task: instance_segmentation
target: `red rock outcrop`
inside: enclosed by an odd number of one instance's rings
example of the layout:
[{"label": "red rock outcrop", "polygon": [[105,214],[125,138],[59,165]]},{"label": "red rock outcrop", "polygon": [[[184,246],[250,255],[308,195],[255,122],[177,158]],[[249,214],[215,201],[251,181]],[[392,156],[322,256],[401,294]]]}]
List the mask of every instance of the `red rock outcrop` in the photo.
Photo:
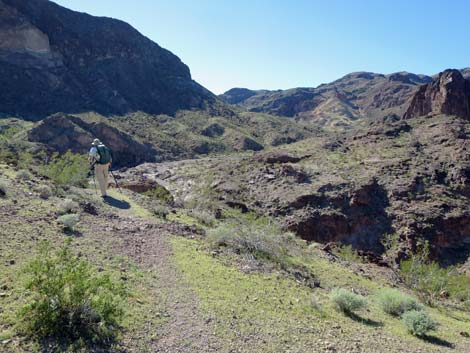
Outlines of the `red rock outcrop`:
[{"label": "red rock outcrop", "polygon": [[433,82],[421,86],[413,97],[407,110],[404,115],[405,119],[428,115],[436,115],[440,114],[449,115],[454,115],[466,119],[470,119],[470,81],[465,79],[459,70],[447,70],[439,74],[439,75]]}]

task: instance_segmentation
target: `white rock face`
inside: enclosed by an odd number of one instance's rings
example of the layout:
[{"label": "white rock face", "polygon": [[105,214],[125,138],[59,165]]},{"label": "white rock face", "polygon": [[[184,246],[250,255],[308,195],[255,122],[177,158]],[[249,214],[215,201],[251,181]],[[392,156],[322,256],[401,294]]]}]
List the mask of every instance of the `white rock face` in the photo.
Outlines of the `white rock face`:
[{"label": "white rock face", "polygon": [[23,26],[10,28],[4,28],[0,29],[0,49],[15,51],[26,51],[41,54],[47,54],[51,52],[48,36],[35,27],[24,25]]}]

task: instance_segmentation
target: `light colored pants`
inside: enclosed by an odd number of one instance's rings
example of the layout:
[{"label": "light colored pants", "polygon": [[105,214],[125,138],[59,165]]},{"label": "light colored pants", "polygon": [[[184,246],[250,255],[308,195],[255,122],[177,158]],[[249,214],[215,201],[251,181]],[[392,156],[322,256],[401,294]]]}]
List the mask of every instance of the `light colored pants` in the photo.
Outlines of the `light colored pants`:
[{"label": "light colored pants", "polygon": [[100,189],[101,193],[102,196],[106,196],[107,192],[108,184],[108,176],[109,164],[102,165],[97,163],[94,168],[96,178],[99,184]]}]

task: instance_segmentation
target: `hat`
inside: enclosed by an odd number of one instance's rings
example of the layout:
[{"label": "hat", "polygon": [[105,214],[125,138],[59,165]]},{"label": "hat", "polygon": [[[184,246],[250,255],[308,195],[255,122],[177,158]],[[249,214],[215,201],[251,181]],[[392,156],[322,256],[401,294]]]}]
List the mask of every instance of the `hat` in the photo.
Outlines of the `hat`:
[{"label": "hat", "polygon": [[101,141],[98,139],[94,139],[92,143],[93,146],[96,146],[101,144]]}]

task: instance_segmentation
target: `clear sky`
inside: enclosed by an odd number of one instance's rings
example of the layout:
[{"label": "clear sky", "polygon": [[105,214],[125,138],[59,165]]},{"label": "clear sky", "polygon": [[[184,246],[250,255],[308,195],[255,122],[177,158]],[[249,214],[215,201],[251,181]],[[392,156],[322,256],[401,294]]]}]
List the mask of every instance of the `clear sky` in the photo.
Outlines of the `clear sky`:
[{"label": "clear sky", "polygon": [[69,8],[95,15],[119,18],[129,23],[145,35],[180,57],[190,67],[193,78],[215,93],[221,93],[233,87],[245,87],[253,89],[282,89],[302,86],[311,87],[334,80],[352,71],[370,71],[384,73],[400,71],[429,74],[434,74],[447,68],[461,68],[470,66],[470,1],[462,0],[241,0],[55,0],[60,4]]}]

